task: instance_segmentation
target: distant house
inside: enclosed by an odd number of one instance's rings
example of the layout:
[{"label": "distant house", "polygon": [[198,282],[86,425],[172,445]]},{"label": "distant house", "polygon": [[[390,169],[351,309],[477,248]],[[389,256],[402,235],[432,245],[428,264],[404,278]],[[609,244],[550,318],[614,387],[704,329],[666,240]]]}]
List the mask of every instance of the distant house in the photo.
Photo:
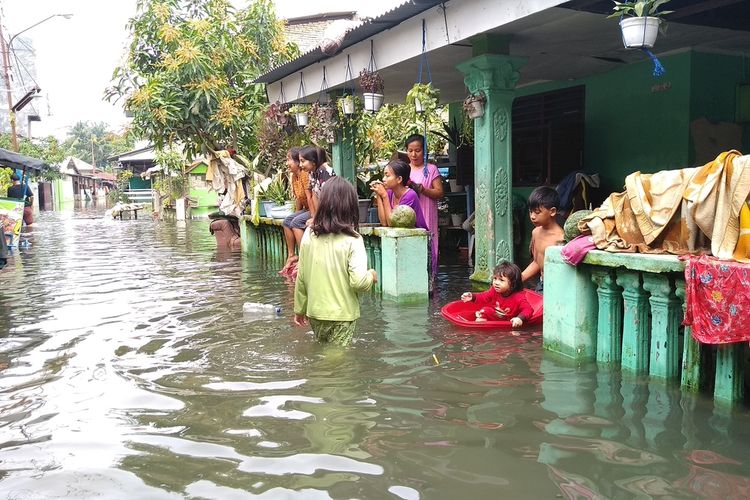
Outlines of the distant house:
[{"label": "distant house", "polygon": [[153,145],[147,144],[139,148],[133,150],[109,157],[108,161],[115,163],[115,169],[130,171],[133,174],[129,182],[128,189],[133,190],[152,189],[152,182],[150,178],[143,178],[141,174],[155,166],[155,149]]},{"label": "distant house", "polygon": [[104,196],[114,185],[116,177],[112,174],[104,171],[76,157],[69,156],[57,165],[62,177],[54,181],[52,187],[53,197],[57,206],[77,200],[85,200],[89,198],[99,198]]}]

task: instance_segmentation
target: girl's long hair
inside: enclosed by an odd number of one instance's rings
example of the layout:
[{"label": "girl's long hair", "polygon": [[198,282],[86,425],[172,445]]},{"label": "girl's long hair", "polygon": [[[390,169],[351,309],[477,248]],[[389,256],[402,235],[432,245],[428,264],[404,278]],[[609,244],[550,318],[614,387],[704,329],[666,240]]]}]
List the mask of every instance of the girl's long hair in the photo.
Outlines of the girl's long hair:
[{"label": "girl's long hair", "polygon": [[313,146],[303,146],[299,151],[299,157],[311,162],[315,164],[315,170],[322,165],[325,161],[321,161],[319,150],[320,148]]},{"label": "girl's long hair", "polygon": [[390,168],[396,177],[401,177],[401,183],[403,186],[407,186],[410,180],[411,169],[410,165],[400,160],[392,160],[385,166]]},{"label": "girl's long hair", "polygon": [[321,190],[318,206],[312,226],[312,231],[318,236],[326,234],[338,234],[343,233],[350,236],[359,237],[358,230],[359,217],[358,204],[358,198],[356,190],[348,181],[341,177],[335,176],[327,180]]},{"label": "girl's long hair", "polygon": [[493,277],[506,277],[509,282],[509,292],[512,293],[520,292],[523,288],[522,273],[519,267],[515,264],[509,261],[503,260],[493,269]]}]

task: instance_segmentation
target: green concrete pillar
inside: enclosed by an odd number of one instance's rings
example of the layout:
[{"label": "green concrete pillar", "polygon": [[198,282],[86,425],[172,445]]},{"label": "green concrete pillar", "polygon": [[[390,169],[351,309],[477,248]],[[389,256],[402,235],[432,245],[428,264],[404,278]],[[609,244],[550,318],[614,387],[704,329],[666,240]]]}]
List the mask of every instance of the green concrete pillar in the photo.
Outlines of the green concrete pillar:
[{"label": "green concrete pillar", "polygon": [[501,260],[513,260],[513,244],[512,201],[511,193],[512,179],[511,120],[515,86],[520,77],[519,68],[525,63],[525,59],[505,55],[483,54],[457,65],[457,69],[465,75],[464,82],[471,93],[484,93],[486,99],[483,116],[474,120],[475,132],[475,201],[476,207],[475,256],[475,269],[471,280],[490,282],[492,269]]},{"label": "green concrete pillar", "polygon": [[744,395],[743,355],[745,348],[745,343],[720,344],[716,346],[717,350],[716,357],[716,371],[715,378],[714,399],[719,403],[732,406],[741,402]]},{"label": "green concrete pillar", "polygon": [[643,273],[643,288],[650,293],[651,317],[651,336],[649,370],[650,376],[668,381],[678,380],[680,375],[679,358],[679,328],[681,320],[679,305],[679,300],[675,294],[671,279],[667,275],[661,274]]},{"label": "green concrete pillar", "polygon": [[598,307],[598,315],[596,357],[597,362],[604,364],[617,363],[621,362],[622,338],[622,316],[623,312],[622,293],[622,288],[617,285],[614,270],[604,268],[592,269],[591,280],[597,285]]},{"label": "green concrete pillar", "polygon": [[[697,340],[693,339],[690,325],[684,327],[683,350],[681,380],[682,389],[693,392],[698,392],[702,386],[702,376],[701,347]],[[684,280],[677,280],[675,294],[682,302],[682,308],[683,318],[686,310],[685,293],[685,284]]]},{"label": "green concrete pillar", "polygon": [[428,258],[428,232],[422,229],[379,228],[376,231],[381,241],[381,260],[382,272],[380,276],[383,297],[403,303],[427,301],[429,289],[427,264]]},{"label": "green concrete pillar", "polygon": [[332,167],[337,175],[343,177],[351,182],[356,186],[356,172],[354,138],[356,131],[356,126],[350,123],[340,124],[337,128],[335,141],[332,146]]},{"label": "green concrete pillar", "polygon": [[582,361],[595,359],[596,354],[597,312],[597,303],[596,288],[590,277],[588,266],[572,266],[562,261],[560,246],[550,246],[545,253],[545,278],[543,328],[543,344],[545,349]]},{"label": "green concrete pillar", "polygon": [[641,273],[634,271],[628,271],[622,270],[617,273],[617,284],[623,287],[623,297],[624,309],[623,320],[622,369],[639,375],[644,375],[648,373],[649,354],[649,325],[647,296],[641,285]]}]

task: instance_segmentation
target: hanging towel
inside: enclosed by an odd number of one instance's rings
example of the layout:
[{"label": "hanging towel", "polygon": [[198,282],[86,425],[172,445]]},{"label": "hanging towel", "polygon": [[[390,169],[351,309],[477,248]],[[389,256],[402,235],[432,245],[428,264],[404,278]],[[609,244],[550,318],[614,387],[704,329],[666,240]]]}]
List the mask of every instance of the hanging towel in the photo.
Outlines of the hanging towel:
[{"label": "hanging towel", "polygon": [[680,258],[686,262],[685,270],[686,306],[684,325],[692,327],[692,335],[698,342],[710,344],[721,344],[746,341],[750,341],[750,331],[747,327],[747,318],[750,311],[750,264],[722,260],[706,255],[687,255]]}]

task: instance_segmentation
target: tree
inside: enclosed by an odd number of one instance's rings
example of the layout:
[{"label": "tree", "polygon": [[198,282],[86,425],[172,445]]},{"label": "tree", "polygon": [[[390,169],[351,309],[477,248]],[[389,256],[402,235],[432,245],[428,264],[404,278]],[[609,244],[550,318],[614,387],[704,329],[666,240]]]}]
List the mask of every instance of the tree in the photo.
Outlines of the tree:
[{"label": "tree", "polygon": [[265,88],[251,82],[265,71],[298,55],[296,46],[285,42],[282,22],[276,19],[271,0],[255,0],[245,9],[235,10],[228,0],[139,0],[137,14],[129,23],[132,39],[125,63],[114,71],[112,85],[105,93],[106,99],[114,101],[123,99],[125,109],[133,114],[133,127],[135,134],[150,139],[159,150],[177,141],[182,143],[187,156],[192,156],[201,151],[218,149],[230,146],[243,151],[256,151],[256,142],[253,125],[266,104]]},{"label": "tree", "polygon": [[[68,151],[65,146],[60,144],[58,140],[52,136],[39,140],[32,141],[22,137],[18,139],[19,149],[19,153],[23,155],[39,159],[45,162],[49,168],[41,172],[40,177],[45,180],[49,181],[60,177],[60,173],[56,166],[68,155]],[[11,136],[3,133],[0,137],[0,148],[11,150]]]},{"label": "tree", "polygon": [[103,170],[108,166],[107,158],[116,154],[125,152],[132,149],[134,142],[132,133],[128,132],[121,135],[110,131],[106,123],[101,122],[95,123],[86,121],[76,123],[71,129],[65,142],[66,147],[70,150],[70,154],[90,163]]}]

